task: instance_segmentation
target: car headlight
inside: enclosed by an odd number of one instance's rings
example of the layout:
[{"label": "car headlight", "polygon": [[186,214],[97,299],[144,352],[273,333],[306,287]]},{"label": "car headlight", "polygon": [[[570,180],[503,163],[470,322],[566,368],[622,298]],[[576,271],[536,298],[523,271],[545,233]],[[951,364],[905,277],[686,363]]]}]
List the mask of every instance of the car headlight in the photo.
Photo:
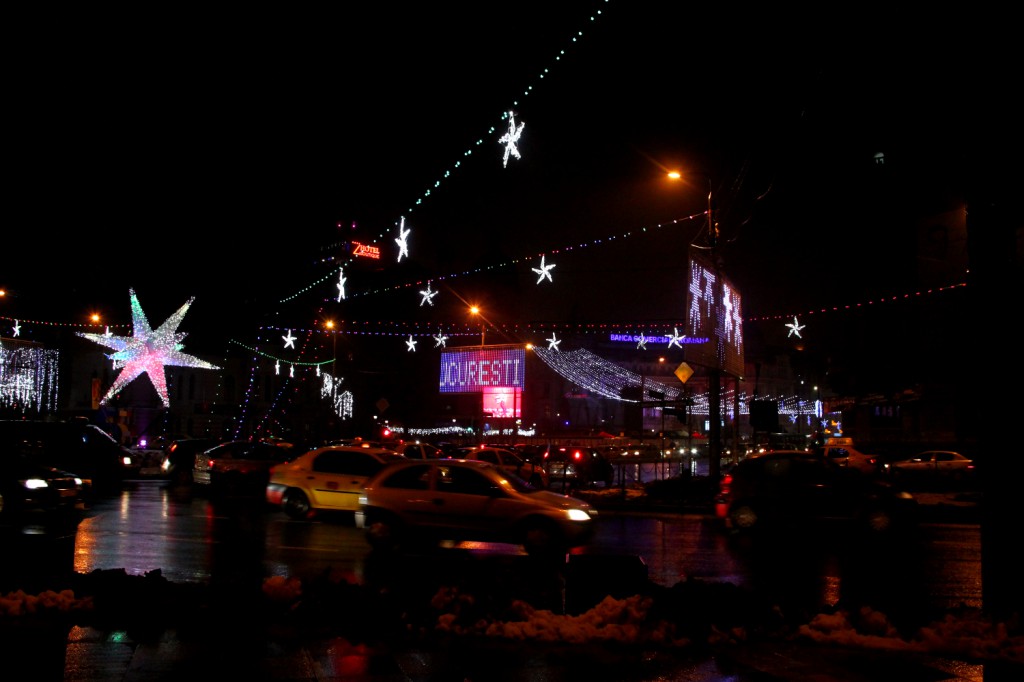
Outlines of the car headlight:
[{"label": "car headlight", "polygon": [[46,488],[48,487],[48,483],[45,480],[37,478],[31,478],[22,482],[23,486],[31,490]]},{"label": "car headlight", "polygon": [[589,514],[585,511],[581,509],[568,509],[567,514],[568,518],[573,521],[586,521],[591,518]]}]

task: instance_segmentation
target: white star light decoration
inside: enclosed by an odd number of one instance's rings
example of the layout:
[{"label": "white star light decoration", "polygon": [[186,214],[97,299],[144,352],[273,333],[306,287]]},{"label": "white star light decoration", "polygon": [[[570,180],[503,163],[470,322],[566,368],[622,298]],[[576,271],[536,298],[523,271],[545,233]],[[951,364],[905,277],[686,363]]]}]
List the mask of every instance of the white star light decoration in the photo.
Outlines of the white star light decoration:
[{"label": "white star light decoration", "polygon": [[19,322],[20,321],[16,319],[12,330],[13,336],[13,337],[17,337],[20,336],[20,332],[21,328]]},{"label": "white star light decoration", "polygon": [[122,369],[100,404],[105,404],[136,378],[145,373],[161,398],[164,407],[170,406],[166,382],[165,366],[174,366],[210,369],[221,369],[217,366],[181,352],[183,339],[187,334],[176,331],[194,299],[190,299],[155,331],[151,328],[134,291],[130,290],[133,331],[132,337],[77,332],[78,335],[114,350],[108,357],[112,360],[114,369]]},{"label": "white star light decoration", "polygon": [[793,323],[784,325],[790,328],[787,338],[793,336],[794,334],[798,337],[802,338],[800,331],[805,328],[806,325],[800,325],[797,316],[794,316]]},{"label": "white star light decoration", "polygon": [[292,331],[293,330],[289,329],[287,335],[281,337],[284,341],[284,348],[295,348],[294,343],[297,337],[292,336]]},{"label": "white star light decoration", "polygon": [[553,333],[551,338],[547,339],[549,345],[548,350],[559,350],[558,346],[562,341],[557,339],[555,334]]},{"label": "white star light decoration", "polygon": [[434,305],[433,301],[433,297],[437,295],[438,292],[431,291],[430,283],[428,280],[427,286],[427,290],[418,292],[423,296],[420,304],[421,308],[424,304]]},{"label": "white star light decoration", "polygon": [[415,349],[417,342],[410,333],[406,343],[408,352],[415,352]]},{"label": "white star light decoration", "polygon": [[407,239],[412,229],[405,229],[404,216],[401,219],[399,230],[399,237],[395,238],[395,242],[399,245],[399,253],[397,258],[397,262],[401,261],[403,255],[409,257]]},{"label": "white star light decoration", "polygon": [[685,339],[685,335],[680,336],[678,332],[678,328],[674,328],[673,336],[669,340],[668,347],[675,345],[680,348],[682,348],[681,341]]},{"label": "white star light decoration", "polygon": [[448,337],[443,335],[439,333],[438,335],[434,337],[435,343],[435,348],[440,347],[446,347],[446,342]]},{"label": "white star light decoration", "polygon": [[537,282],[539,285],[545,278],[553,283],[553,278],[549,271],[555,267],[555,264],[547,265],[545,263],[545,256],[542,255],[541,263],[539,268],[532,268],[533,271],[539,275]]},{"label": "white star light decoration", "polygon": [[110,331],[109,326],[106,326],[105,329],[104,333],[104,337],[109,338],[113,335]]},{"label": "white star light decoration", "polygon": [[346,298],[345,287],[346,278],[344,277],[343,269],[339,269],[339,281],[337,287],[339,292],[337,302],[340,302],[341,300]]},{"label": "white star light decoration", "polygon": [[525,125],[523,122],[517,127],[514,120],[513,112],[509,111],[509,129],[499,140],[499,144],[505,145],[503,163],[503,167],[507,167],[507,162],[510,155],[520,160],[521,156],[517,145]]},{"label": "white star light decoration", "polygon": [[637,348],[646,350],[646,344],[648,340],[643,333],[641,333],[638,340],[637,344]]}]

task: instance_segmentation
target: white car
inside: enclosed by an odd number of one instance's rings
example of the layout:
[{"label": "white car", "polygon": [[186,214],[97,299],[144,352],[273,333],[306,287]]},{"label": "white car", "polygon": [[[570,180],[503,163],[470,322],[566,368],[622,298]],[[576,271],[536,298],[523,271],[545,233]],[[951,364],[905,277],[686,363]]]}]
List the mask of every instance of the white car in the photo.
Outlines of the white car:
[{"label": "white car", "polygon": [[898,460],[887,464],[886,468],[891,476],[909,481],[929,481],[965,482],[975,474],[975,466],[973,460],[960,453],[953,451],[933,450],[919,453],[905,460]]},{"label": "white car", "polygon": [[367,541],[374,550],[388,551],[421,541],[470,541],[520,544],[531,555],[555,556],[589,541],[592,536],[597,512],[588,502],[538,488],[488,462],[460,459],[431,460],[408,460],[390,465],[366,482],[355,517],[356,526],[365,529]]}]

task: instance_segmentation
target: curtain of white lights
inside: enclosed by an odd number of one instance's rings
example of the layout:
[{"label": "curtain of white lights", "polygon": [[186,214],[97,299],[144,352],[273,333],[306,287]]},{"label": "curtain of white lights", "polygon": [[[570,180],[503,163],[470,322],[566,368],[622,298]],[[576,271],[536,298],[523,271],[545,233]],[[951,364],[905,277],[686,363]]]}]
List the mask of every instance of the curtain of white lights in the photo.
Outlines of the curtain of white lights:
[{"label": "curtain of white lights", "polygon": [[11,408],[25,412],[31,410],[42,412],[57,410],[59,351],[36,348],[12,348],[0,345],[0,407]]}]

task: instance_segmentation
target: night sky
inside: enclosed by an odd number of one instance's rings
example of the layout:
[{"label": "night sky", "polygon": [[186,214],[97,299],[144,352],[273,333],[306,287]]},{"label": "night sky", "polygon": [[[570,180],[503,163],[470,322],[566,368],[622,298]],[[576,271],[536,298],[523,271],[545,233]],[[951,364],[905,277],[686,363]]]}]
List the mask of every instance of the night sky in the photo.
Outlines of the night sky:
[{"label": "night sky", "polygon": [[[128,15],[26,16],[18,28],[6,99],[4,259],[0,282],[10,293],[0,314],[53,322],[77,322],[96,309],[110,322],[129,322],[129,288],[134,288],[154,326],[195,296],[182,328],[195,341],[208,331],[243,338],[251,327],[268,321],[301,328],[322,317],[466,321],[465,302],[480,302],[495,323],[672,321],[683,318],[687,246],[708,243],[702,214],[711,188],[720,220],[719,256],[725,272],[744,294],[744,316],[787,315],[903,292],[918,285],[904,209],[943,211],[960,206],[969,175],[1009,129],[1006,105],[1019,78],[999,33],[1010,21],[997,15],[900,17],[859,7],[861,15],[706,9],[696,3],[614,2],[433,3],[374,3],[374,8],[157,14],[152,8]],[[378,244],[383,254],[377,273],[367,266],[349,271],[349,302],[334,304],[336,276],[299,295],[336,266],[344,238]],[[502,167],[503,113],[511,109],[524,127],[517,158]],[[398,222],[403,215],[410,230],[410,257],[396,263]],[[550,283],[535,284],[540,255],[557,264]],[[418,304],[425,281],[440,293],[432,310]],[[691,184],[667,184],[665,170],[691,171]]]}]

